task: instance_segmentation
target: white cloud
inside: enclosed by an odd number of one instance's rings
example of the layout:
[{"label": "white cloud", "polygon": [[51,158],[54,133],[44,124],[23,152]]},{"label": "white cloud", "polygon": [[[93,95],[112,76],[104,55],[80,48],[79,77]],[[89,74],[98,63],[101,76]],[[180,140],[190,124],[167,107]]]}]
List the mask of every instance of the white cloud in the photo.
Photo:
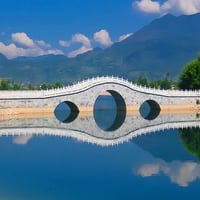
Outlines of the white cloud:
[{"label": "white cloud", "polygon": [[12,35],[12,39],[14,42],[18,42],[17,43],[26,47],[34,47],[35,45],[32,39],[29,38],[26,33],[22,32],[20,33],[13,33]]},{"label": "white cloud", "polygon": [[76,43],[81,43],[82,46],[79,48],[70,52],[69,54],[68,52],[68,57],[75,57],[80,54],[82,54],[89,51],[93,49],[89,38],[82,34],[78,33],[72,36],[72,38],[71,42],[70,42],[71,44]]},{"label": "white cloud", "polygon": [[62,40],[58,40],[60,41],[58,42],[60,46],[65,47],[69,47],[71,43],[72,42]]},{"label": "white cloud", "polygon": [[[67,50],[74,48],[78,48],[74,50],[69,52],[67,55],[69,56],[67,57],[76,57],[76,56],[92,50],[93,48],[94,43],[98,43],[100,46],[107,47],[111,46],[113,43],[110,38],[109,33],[105,30],[103,29],[99,31],[95,33],[94,32],[93,39],[88,38],[88,37],[83,34],[79,33],[74,34],[71,39],[72,40],[67,41],[63,40],[59,40],[58,42],[60,46],[70,48]],[[120,40],[124,39],[129,35],[123,35],[123,38],[121,36]],[[77,42],[79,45],[79,47],[77,47]]]},{"label": "white cloud", "polygon": [[[63,54],[62,50],[51,48],[51,45],[42,40],[38,40],[34,41],[30,38],[24,33],[15,33],[13,34],[12,34],[11,38],[13,42],[7,45],[2,42],[0,42],[0,53],[4,54],[6,57],[10,59],[21,56],[38,56],[51,54],[55,54],[55,55],[59,54]],[[17,46],[17,44],[20,44],[20,46]],[[15,43],[16,41],[16,45]]]},{"label": "white cloud", "polygon": [[164,162],[166,161],[161,161],[159,160],[154,163],[148,164],[144,164],[141,166],[136,170],[136,174],[140,175],[143,177],[149,177],[156,174],[163,173],[169,177],[172,182],[178,184],[179,186],[186,187],[192,182],[200,178],[200,165],[197,163],[191,161],[183,162],[178,161],[174,161],[170,163]]},{"label": "white cloud", "polygon": [[168,13],[177,14],[184,14],[188,15],[193,14],[200,12],[200,1],[198,0],[169,0],[165,2],[161,5],[161,10],[162,14]]},{"label": "white cloud", "polygon": [[100,43],[98,44],[105,46],[103,47],[108,47],[112,45],[113,43],[111,39],[107,30],[103,29],[99,31],[93,34],[95,35],[93,37],[95,42]]},{"label": "white cloud", "polygon": [[188,15],[198,13],[200,12],[200,1],[198,0],[166,0],[165,2],[161,3],[159,1],[145,0],[139,0],[135,2],[133,2],[133,7],[135,7],[141,11],[147,13],[152,13],[164,15],[163,14],[169,13],[177,15],[184,14]]},{"label": "white cloud", "polygon": [[72,36],[72,42],[77,42],[83,44],[83,46],[90,48],[91,48],[91,44],[89,38],[82,34],[78,33]]},{"label": "white cloud", "polygon": [[47,48],[51,48],[51,45],[42,40],[37,40],[34,42],[38,43],[36,44],[40,46],[40,47]]},{"label": "white cloud", "polygon": [[12,58],[24,55],[26,50],[25,49],[16,47],[16,45],[12,43],[13,44],[5,45],[4,43],[0,42],[0,53],[1,53],[8,57],[8,58]]},{"label": "white cloud", "polygon": [[57,49],[49,49],[47,50],[42,50],[42,54],[40,55],[46,55],[50,54],[57,55],[63,55],[64,54],[61,50]]},{"label": "white cloud", "polygon": [[149,0],[142,0],[134,2],[133,1],[133,6],[136,6],[140,11],[148,13],[160,13],[160,3],[155,1]]},{"label": "white cloud", "polygon": [[12,43],[8,45],[3,44],[5,43],[0,42],[0,53],[4,54],[4,55],[9,59],[15,58],[21,56],[33,56],[31,57],[38,56],[52,54],[57,55],[62,54],[64,53],[60,50],[56,49],[48,49],[46,50],[36,46],[37,47],[31,48],[24,48],[18,47],[13,43]]},{"label": "white cloud", "polygon": [[119,37],[118,41],[120,42],[126,39],[132,35],[134,34],[130,33],[128,34],[124,34]]},{"label": "white cloud", "polygon": [[92,50],[93,49],[85,46],[83,46],[78,49],[73,51],[68,54],[68,57],[72,57],[70,58],[75,57],[76,57],[76,56],[87,52]]}]

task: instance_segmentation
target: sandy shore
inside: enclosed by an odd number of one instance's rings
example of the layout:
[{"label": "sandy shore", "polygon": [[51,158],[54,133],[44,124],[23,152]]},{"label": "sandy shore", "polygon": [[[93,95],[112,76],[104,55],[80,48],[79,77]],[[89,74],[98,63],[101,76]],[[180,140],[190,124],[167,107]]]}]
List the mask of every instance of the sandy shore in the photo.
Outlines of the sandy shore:
[{"label": "sandy shore", "polygon": [[161,108],[161,114],[170,113],[195,113],[193,112],[197,113],[200,113],[200,105],[196,105],[195,103],[195,105],[189,104],[191,105],[186,104],[188,105],[162,105]]},{"label": "sandy shore", "polygon": [[[0,109],[0,118],[1,120],[15,118],[19,119],[20,118],[37,118],[54,117],[54,108],[50,107],[44,108],[33,107],[35,108],[16,108]],[[200,105],[162,105],[160,114],[179,114],[196,113],[200,113]],[[84,107],[84,106],[79,108],[80,112],[78,117],[88,117],[93,116],[93,107]],[[128,105],[127,108],[127,115],[140,115],[139,110],[139,106],[134,106]]]}]

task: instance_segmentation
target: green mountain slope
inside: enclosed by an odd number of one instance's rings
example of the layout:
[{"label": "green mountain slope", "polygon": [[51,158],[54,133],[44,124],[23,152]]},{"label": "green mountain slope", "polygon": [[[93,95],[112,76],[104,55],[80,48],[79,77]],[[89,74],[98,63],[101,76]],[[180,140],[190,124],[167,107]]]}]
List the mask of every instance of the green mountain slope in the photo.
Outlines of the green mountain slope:
[{"label": "green mountain slope", "polygon": [[198,24],[200,20],[200,14],[196,14],[189,16],[182,16],[176,17],[171,15],[167,15],[154,21],[137,32],[122,42],[116,43],[111,47],[104,50],[97,49],[78,56],[75,58],[69,58],[62,56],[49,55],[32,58],[27,58],[23,57],[15,59],[9,60],[2,55],[0,55],[0,78],[4,77],[13,79],[18,82],[38,84],[46,82],[50,82],[60,81],[65,84],[86,78],[99,75],[117,75],[132,80],[141,75],[145,75],[152,79],[162,78],[166,73],[170,73],[171,77],[176,78],[181,71],[183,66],[188,62],[197,57],[197,55],[200,51],[200,27]]}]

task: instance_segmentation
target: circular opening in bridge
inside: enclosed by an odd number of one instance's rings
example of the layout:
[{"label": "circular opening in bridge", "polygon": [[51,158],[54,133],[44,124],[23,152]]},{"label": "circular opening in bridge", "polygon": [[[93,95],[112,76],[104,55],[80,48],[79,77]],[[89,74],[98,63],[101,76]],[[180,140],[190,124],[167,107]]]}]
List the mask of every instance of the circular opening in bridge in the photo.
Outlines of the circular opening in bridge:
[{"label": "circular opening in bridge", "polygon": [[102,130],[107,131],[113,131],[118,129],[123,123],[125,119],[126,115],[126,105],[124,100],[120,94],[114,91],[110,90],[107,91],[102,93],[101,93],[96,100],[94,106],[94,111],[93,109],[94,114],[94,118],[97,124]]},{"label": "circular opening in bridge", "polygon": [[54,111],[54,113],[57,119],[61,122],[65,123],[69,123],[75,120],[77,117],[79,113],[78,107],[73,103],[69,101],[65,101],[61,103],[57,105],[57,106]]},{"label": "circular opening in bridge", "polygon": [[154,120],[160,113],[160,107],[158,103],[156,101],[152,100],[148,100],[146,101],[141,105],[139,110],[141,115],[144,119],[150,120]]}]

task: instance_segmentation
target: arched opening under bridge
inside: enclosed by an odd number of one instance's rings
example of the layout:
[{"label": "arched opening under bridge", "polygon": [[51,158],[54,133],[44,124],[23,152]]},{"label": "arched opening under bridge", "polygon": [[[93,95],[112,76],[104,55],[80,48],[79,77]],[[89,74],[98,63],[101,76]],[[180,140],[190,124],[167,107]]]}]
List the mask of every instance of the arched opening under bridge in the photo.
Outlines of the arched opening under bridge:
[{"label": "arched opening under bridge", "polygon": [[79,111],[78,107],[72,102],[68,101],[64,101],[57,105],[54,111],[54,113],[57,119],[61,122],[65,123],[69,123],[73,121],[78,117]]},{"label": "arched opening under bridge", "polygon": [[116,130],[122,125],[125,120],[126,116],[126,104],[122,96],[117,92],[113,90],[107,90],[106,92],[100,93],[96,100],[94,104],[93,113],[95,121],[100,128],[105,131],[112,131]]},{"label": "arched opening under bridge", "polygon": [[143,103],[140,107],[139,111],[142,117],[147,120],[154,120],[159,115],[161,110],[160,106],[156,101],[152,100],[148,100],[144,102]]}]

